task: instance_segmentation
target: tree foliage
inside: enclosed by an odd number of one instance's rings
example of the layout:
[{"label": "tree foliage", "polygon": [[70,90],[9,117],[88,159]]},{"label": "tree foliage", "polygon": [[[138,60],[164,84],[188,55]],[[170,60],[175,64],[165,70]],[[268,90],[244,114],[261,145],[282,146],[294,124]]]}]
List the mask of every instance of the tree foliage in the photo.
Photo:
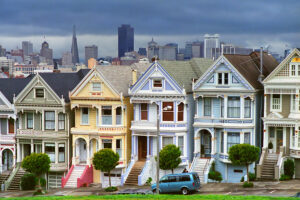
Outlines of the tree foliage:
[{"label": "tree foliage", "polygon": [[[249,165],[255,162],[259,159],[259,152],[260,152],[259,148],[249,144],[238,144],[231,147],[230,146],[229,153],[229,160],[231,161],[233,165],[242,165],[246,166],[247,170],[247,176],[248,178],[249,176]],[[247,180],[247,182],[249,182],[249,178]]]},{"label": "tree foliage", "polygon": [[160,169],[167,170],[172,170],[172,174],[174,170],[174,169],[178,167],[181,162],[181,157],[180,159],[181,152],[179,147],[176,147],[176,145],[171,144],[166,146],[159,152],[159,165]]},{"label": "tree foliage", "polygon": [[114,169],[118,164],[119,159],[119,155],[110,149],[102,149],[94,154],[93,161],[93,166],[96,167],[94,168],[103,172],[108,172],[109,178],[109,184],[111,188],[111,182],[110,171]]},{"label": "tree foliage", "polygon": [[284,163],[284,175],[286,175],[290,177],[290,179],[293,178],[295,169],[295,165],[293,160],[289,159],[287,159]]},{"label": "tree foliage", "polygon": [[50,159],[48,155],[44,153],[32,153],[32,154],[24,158],[21,165],[24,170],[28,172],[32,173],[39,177],[40,176],[45,173],[47,173],[50,169],[50,163],[51,163]]}]

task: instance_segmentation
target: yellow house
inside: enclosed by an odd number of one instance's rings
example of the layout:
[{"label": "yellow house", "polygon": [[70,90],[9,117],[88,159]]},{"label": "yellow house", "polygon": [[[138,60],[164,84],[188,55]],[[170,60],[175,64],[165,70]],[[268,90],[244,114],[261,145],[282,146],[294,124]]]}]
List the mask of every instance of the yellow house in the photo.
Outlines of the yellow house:
[{"label": "yellow house", "polygon": [[[81,185],[76,181],[78,177],[84,178],[84,176],[86,166],[92,166],[92,159],[95,152],[104,148],[109,148],[118,153],[120,157],[119,164],[111,173],[112,181],[112,185],[120,185],[121,181],[121,177],[125,172],[126,166],[130,159],[131,140],[130,123],[133,117],[133,107],[128,96],[128,88],[136,79],[136,71],[129,66],[95,66],[90,71],[70,93],[71,108],[75,114],[75,127],[71,128],[72,142],[72,159],[73,171],[70,175],[66,177],[66,187],[80,187]],[[108,174],[93,169],[91,174],[94,183],[101,183],[104,188],[108,184]],[[131,78],[134,74],[134,79]]]}]

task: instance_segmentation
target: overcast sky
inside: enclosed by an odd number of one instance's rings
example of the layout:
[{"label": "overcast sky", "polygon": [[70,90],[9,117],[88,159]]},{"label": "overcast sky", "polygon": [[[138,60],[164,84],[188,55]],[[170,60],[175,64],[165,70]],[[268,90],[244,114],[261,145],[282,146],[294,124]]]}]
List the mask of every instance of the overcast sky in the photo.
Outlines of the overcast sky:
[{"label": "overcast sky", "polygon": [[80,57],[84,58],[84,46],[94,44],[98,46],[100,56],[117,56],[117,28],[122,24],[131,24],[135,30],[135,51],[140,47],[145,47],[152,37],[161,45],[171,42],[176,42],[183,48],[186,41],[203,40],[204,33],[220,33],[222,41],[238,45],[256,48],[260,46],[271,45],[270,50],[280,53],[286,48],[300,47],[300,0],[105,0],[0,0],[0,44],[9,50],[17,47],[21,48],[21,41],[28,40],[34,44],[34,50],[39,51],[45,35],[45,40],[49,42],[50,48],[54,49],[54,57],[61,57],[63,52],[70,51],[71,43],[72,25],[76,23],[77,35]]}]

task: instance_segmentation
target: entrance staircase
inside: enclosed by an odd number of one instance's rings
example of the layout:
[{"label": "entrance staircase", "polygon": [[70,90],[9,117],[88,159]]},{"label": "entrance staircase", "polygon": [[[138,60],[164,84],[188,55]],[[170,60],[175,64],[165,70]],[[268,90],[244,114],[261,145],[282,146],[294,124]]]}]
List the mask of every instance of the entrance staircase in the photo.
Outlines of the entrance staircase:
[{"label": "entrance staircase", "polygon": [[5,181],[9,178],[11,171],[6,171],[1,174],[0,175],[0,187],[3,183],[4,184]]},{"label": "entrance staircase", "polygon": [[125,182],[125,185],[138,185],[138,177],[141,173],[145,164],[145,161],[136,161],[129,174]]},{"label": "entrance staircase", "polygon": [[26,172],[25,173],[24,169],[20,168],[19,169],[11,182],[8,188],[8,191],[16,191],[20,190],[20,185],[21,179]]},{"label": "entrance staircase", "polygon": [[67,181],[66,186],[65,184],[64,188],[77,188],[77,179],[80,178],[83,173],[86,166],[84,165],[78,165],[74,166],[73,170],[68,180]]},{"label": "entrance staircase", "polygon": [[275,166],[277,163],[278,159],[278,155],[274,153],[269,153],[263,162],[261,175],[261,179],[270,180],[276,179],[275,178]]},{"label": "entrance staircase", "polygon": [[204,178],[205,172],[206,172],[209,165],[210,159],[195,157],[194,160],[195,158],[194,163],[195,161],[193,168],[191,169],[193,172],[197,172],[199,176],[201,184],[202,183],[204,183]]}]

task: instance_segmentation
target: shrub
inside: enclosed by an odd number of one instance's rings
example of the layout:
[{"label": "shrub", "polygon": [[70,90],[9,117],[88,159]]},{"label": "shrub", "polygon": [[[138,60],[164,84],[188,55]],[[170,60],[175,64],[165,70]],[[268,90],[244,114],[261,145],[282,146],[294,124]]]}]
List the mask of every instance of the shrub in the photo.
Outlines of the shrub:
[{"label": "shrub", "polygon": [[37,179],[35,175],[31,173],[27,173],[29,174],[25,174],[21,179],[21,186],[22,190],[34,190],[37,183]]},{"label": "shrub", "polygon": [[[249,181],[255,181],[256,177],[255,173],[253,173],[249,172]],[[240,181],[240,182],[244,182],[244,177],[243,175]]]},{"label": "shrub", "polygon": [[255,185],[251,182],[244,182],[243,184],[243,188],[251,188]]},{"label": "shrub", "polygon": [[42,178],[40,178],[40,181],[41,187],[46,187],[46,179]]},{"label": "shrub", "polygon": [[292,178],[290,176],[283,174],[282,174],[279,180],[282,181],[290,180]]},{"label": "shrub", "polygon": [[208,175],[208,178],[212,180],[214,180],[220,182],[223,180],[222,177],[221,173],[217,171],[210,171]]},{"label": "shrub", "polygon": [[294,161],[290,159],[287,159],[284,163],[284,174],[290,177],[291,178],[293,177],[295,168]]},{"label": "shrub", "polygon": [[152,179],[153,178],[149,177],[146,182],[146,185],[150,186],[152,181]]},{"label": "shrub", "polygon": [[113,186],[105,188],[105,192],[113,192],[118,190],[118,188]]},{"label": "shrub", "polygon": [[268,149],[273,149],[273,145],[272,142],[269,142],[268,147]]},{"label": "shrub", "polygon": [[180,157],[181,153],[180,148],[175,145],[171,144],[170,145],[166,145],[159,153],[159,168],[165,170],[171,170],[173,175],[174,172],[174,169],[178,167],[181,162],[181,158]]}]

